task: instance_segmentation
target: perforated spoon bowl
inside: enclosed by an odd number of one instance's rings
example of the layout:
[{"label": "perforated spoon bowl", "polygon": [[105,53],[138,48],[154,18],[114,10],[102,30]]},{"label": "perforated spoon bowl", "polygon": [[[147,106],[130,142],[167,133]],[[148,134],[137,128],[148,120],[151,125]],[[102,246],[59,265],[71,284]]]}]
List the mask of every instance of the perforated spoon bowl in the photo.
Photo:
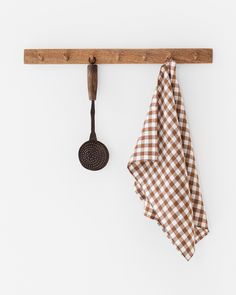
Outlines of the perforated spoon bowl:
[{"label": "perforated spoon bowl", "polygon": [[104,144],[97,140],[97,139],[95,131],[95,121],[94,123],[95,112],[94,99],[91,104],[91,132],[89,140],[84,143],[80,148],[78,154],[80,162],[84,168],[95,171],[103,168],[107,165],[109,158],[109,153],[107,148]]}]

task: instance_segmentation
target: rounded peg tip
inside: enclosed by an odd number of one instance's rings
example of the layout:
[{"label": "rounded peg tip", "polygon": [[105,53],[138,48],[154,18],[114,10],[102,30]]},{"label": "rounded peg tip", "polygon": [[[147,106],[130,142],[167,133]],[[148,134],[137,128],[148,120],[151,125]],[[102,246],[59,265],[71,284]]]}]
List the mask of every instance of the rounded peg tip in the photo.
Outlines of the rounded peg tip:
[{"label": "rounded peg tip", "polygon": [[147,59],[147,53],[145,53],[142,57],[143,61],[146,61]]},{"label": "rounded peg tip", "polygon": [[66,62],[67,61],[68,61],[70,57],[69,54],[65,53],[64,52],[63,56]]},{"label": "rounded peg tip", "polygon": [[40,61],[44,61],[44,56],[42,56],[39,52],[38,54],[38,58]]},{"label": "rounded peg tip", "polygon": [[170,53],[168,53],[166,57],[165,62],[167,62],[171,60],[172,58],[172,54]]},{"label": "rounded peg tip", "polygon": [[120,53],[118,53],[116,57],[116,61],[119,62],[120,60]]},{"label": "rounded peg tip", "polygon": [[198,53],[196,51],[193,55],[193,59],[196,61],[198,58]]}]

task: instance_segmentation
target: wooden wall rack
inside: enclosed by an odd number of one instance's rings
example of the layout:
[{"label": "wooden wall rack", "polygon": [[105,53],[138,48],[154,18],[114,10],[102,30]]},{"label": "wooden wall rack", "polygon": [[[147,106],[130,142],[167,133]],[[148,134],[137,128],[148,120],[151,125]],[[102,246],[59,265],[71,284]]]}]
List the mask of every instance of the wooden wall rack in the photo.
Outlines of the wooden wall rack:
[{"label": "wooden wall rack", "polygon": [[24,63],[27,64],[89,64],[88,60],[95,57],[96,64],[152,64],[163,63],[172,57],[177,63],[193,64],[198,63],[212,63],[213,57],[213,50],[209,48],[187,48],[167,49],[156,49],[24,49]]}]

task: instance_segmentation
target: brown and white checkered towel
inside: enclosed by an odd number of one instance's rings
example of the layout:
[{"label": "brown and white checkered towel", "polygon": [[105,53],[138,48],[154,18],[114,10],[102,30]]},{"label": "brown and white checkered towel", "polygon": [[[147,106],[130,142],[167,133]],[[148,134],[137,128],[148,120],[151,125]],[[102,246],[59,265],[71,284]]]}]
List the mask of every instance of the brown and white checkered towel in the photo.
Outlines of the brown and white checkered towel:
[{"label": "brown and white checkered towel", "polygon": [[191,258],[195,250],[195,244],[205,236],[208,232],[207,220],[201,195],[193,150],[182,97],[180,91],[179,85],[176,78],[176,64],[173,60],[167,62],[161,67],[158,79],[157,87],[152,99],[149,111],[145,120],[141,135],[138,140],[133,153],[128,164],[128,168],[135,179],[135,185],[136,191],[144,202],[144,215],[152,219],[156,220],[171,241],[187,260]]}]

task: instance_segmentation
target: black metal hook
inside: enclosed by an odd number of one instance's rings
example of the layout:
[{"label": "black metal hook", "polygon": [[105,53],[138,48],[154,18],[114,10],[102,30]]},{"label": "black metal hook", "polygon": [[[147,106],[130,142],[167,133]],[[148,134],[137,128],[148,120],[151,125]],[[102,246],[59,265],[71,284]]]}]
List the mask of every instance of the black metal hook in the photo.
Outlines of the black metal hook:
[{"label": "black metal hook", "polygon": [[88,60],[90,64],[95,64],[96,62],[96,57],[92,56],[91,58],[90,56]]}]

